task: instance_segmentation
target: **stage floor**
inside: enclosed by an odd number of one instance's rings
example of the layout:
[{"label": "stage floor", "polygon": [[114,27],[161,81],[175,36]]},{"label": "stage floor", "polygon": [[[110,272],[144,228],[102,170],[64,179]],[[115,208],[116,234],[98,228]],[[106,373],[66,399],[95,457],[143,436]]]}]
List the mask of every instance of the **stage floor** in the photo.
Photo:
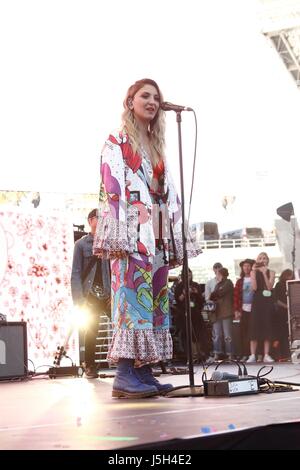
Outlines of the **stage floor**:
[{"label": "stage floor", "polygon": [[[111,399],[111,389],[113,378],[94,379],[76,378],[49,379],[47,375],[31,379],[15,382],[0,382],[0,449],[57,449],[85,449],[110,450],[150,443],[156,444],[173,439],[187,439],[193,436],[205,436],[271,424],[300,421],[300,391],[268,394],[247,395],[231,397],[197,397],[175,398],[158,397],[135,400]],[[300,365],[276,363],[272,372],[268,375],[268,379],[300,383]],[[158,379],[162,382],[171,382],[174,386],[189,385],[189,375],[163,375]],[[194,367],[195,385],[201,385],[202,367]],[[247,365],[248,373],[256,376],[261,364]],[[236,366],[224,364],[221,369],[236,374]]]}]

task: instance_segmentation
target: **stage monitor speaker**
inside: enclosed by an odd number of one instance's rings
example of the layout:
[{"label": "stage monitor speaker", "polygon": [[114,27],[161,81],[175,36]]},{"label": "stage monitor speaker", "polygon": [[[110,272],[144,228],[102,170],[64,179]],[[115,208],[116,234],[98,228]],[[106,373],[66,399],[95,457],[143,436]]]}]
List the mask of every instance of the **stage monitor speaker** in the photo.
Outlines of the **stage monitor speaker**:
[{"label": "stage monitor speaker", "polygon": [[300,280],[288,280],[287,283],[288,306],[290,327],[291,338],[290,339],[292,343],[295,340],[300,340]]},{"label": "stage monitor speaker", "polygon": [[5,380],[15,378],[24,378],[27,374],[27,335],[26,322],[0,322],[0,380]]},{"label": "stage monitor speaker", "polygon": [[289,222],[290,222],[291,218],[294,214],[294,210],[292,202],[288,203],[279,207],[276,211],[279,216],[283,219]]}]

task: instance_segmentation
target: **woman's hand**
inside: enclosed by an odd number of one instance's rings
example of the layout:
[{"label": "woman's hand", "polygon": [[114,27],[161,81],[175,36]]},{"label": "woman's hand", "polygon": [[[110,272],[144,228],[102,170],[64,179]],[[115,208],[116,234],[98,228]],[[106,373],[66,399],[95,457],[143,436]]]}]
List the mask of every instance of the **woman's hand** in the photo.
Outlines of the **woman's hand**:
[{"label": "woman's hand", "polygon": [[267,267],[265,266],[261,266],[263,267],[258,268],[260,272],[262,272],[264,274],[268,273],[267,272]]}]

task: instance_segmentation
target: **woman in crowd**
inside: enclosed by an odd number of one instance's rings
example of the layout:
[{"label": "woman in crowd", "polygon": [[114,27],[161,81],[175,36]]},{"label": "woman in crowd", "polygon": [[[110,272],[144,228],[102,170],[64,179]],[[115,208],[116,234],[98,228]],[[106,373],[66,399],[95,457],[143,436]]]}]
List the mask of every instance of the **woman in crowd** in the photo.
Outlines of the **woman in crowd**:
[{"label": "woman in crowd", "polygon": [[250,339],[249,335],[250,331],[250,321],[252,304],[254,292],[252,288],[251,277],[250,275],[252,267],[255,261],[251,259],[246,259],[240,263],[241,271],[240,277],[235,284],[234,293],[234,315],[236,320],[240,320],[240,330],[241,350],[242,360],[246,360],[250,354]]},{"label": "woman in crowd", "polygon": [[275,361],[270,355],[270,345],[272,337],[272,325],[274,309],[272,294],[275,278],[275,272],[268,268],[269,258],[265,252],[261,252],[258,256],[255,263],[253,264],[251,272],[251,282],[254,293],[250,321],[250,355],[247,362],[256,362],[256,355],[257,345],[259,340],[263,341],[264,353],[263,362],[271,363]]}]

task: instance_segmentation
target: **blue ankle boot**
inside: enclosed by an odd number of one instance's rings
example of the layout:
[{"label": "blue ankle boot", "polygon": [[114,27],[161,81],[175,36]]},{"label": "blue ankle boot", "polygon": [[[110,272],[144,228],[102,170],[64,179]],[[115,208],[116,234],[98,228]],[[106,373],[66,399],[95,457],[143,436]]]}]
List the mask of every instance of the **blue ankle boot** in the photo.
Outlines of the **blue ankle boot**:
[{"label": "blue ankle boot", "polygon": [[166,393],[170,391],[174,388],[172,384],[161,384],[153,375],[151,367],[148,364],[144,366],[136,369],[136,373],[138,376],[141,382],[148,385],[152,385],[156,387],[160,394]]},{"label": "blue ankle boot", "polygon": [[118,363],[117,369],[113,385],[112,397],[123,398],[121,397],[132,398],[143,398],[153,396],[159,394],[158,390],[155,385],[143,383],[137,375],[133,366],[133,360],[129,359],[120,359]]}]

